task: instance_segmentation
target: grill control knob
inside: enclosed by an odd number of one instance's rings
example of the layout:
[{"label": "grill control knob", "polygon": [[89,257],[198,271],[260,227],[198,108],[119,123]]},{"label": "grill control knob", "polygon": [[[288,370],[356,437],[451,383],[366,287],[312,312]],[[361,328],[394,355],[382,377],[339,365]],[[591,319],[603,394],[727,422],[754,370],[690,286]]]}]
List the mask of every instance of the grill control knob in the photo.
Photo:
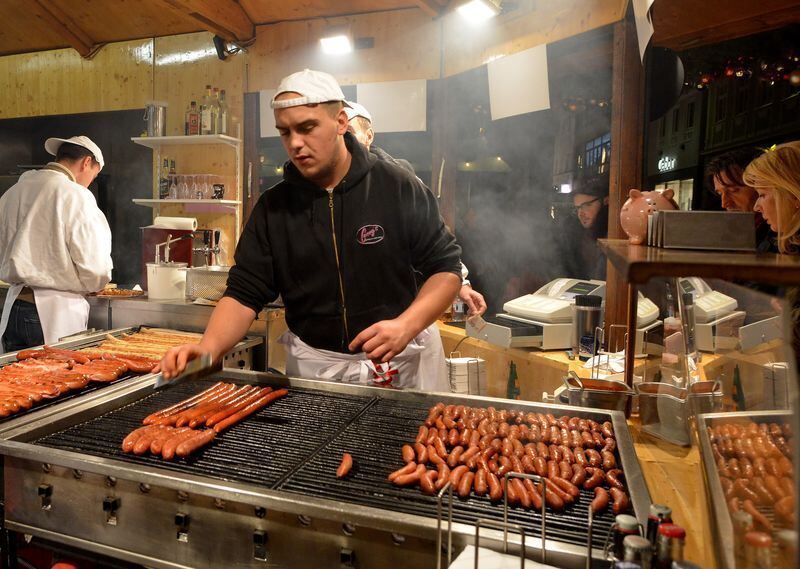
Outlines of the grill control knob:
[{"label": "grill control knob", "polygon": [[41,500],[41,509],[46,510],[50,510],[52,506],[51,501],[53,490],[52,485],[48,484],[39,484],[37,492]]},{"label": "grill control knob", "polygon": [[268,540],[268,536],[266,532],[262,530],[255,530],[253,534],[254,552],[254,559],[261,561],[267,561],[268,557],[267,546]]},{"label": "grill control knob", "polygon": [[188,542],[188,529],[190,521],[190,517],[188,513],[178,512],[175,516],[175,524],[178,528],[176,539],[181,542]]},{"label": "grill control knob", "polygon": [[344,549],[344,548],[340,550],[340,567],[343,569],[349,569],[355,567],[355,552],[350,549]]}]

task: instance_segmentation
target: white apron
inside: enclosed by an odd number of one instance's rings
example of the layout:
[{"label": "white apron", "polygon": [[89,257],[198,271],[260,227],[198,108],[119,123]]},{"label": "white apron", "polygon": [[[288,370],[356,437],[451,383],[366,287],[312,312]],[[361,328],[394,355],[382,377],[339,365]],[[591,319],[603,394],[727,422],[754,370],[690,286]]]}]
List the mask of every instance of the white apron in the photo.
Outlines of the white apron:
[{"label": "white apron", "polygon": [[277,340],[286,347],[286,375],[297,377],[392,388],[445,392],[449,391],[449,385],[447,381],[443,347],[437,325],[433,324],[416,336],[401,353],[397,355],[387,364],[380,364],[376,367],[372,361],[365,358],[364,353],[346,354],[313,348],[304,342],[296,335],[289,330]]},{"label": "white apron", "polygon": [[[45,343],[50,344],[57,342],[61,338],[85,330],[87,326],[90,306],[83,295],[76,293],[46,289],[34,288],[34,299],[41,324]],[[19,294],[25,285],[17,284],[10,287],[7,294],[0,320],[0,345],[7,327],[11,309]]]}]

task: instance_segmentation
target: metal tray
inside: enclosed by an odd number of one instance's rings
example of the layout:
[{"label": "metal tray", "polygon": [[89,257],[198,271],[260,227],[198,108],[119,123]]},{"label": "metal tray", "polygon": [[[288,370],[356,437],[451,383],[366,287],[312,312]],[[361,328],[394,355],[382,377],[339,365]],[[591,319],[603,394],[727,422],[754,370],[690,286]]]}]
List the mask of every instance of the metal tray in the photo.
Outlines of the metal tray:
[{"label": "metal tray", "polygon": [[752,412],[741,412],[717,413],[701,414],[697,416],[697,433],[703,466],[703,475],[706,488],[706,493],[711,520],[717,562],[720,569],[735,569],[733,527],[721,484],[707,431],[708,427],[712,427],[721,422],[740,422],[744,423],[759,422],[789,422],[792,416],[791,412],[783,411],[770,411]]},{"label": "metal tray", "polygon": [[[6,524],[9,529],[61,542],[155,567],[194,567],[188,549],[182,549],[184,557],[176,557],[169,548],[159,557],[138,550],[127,540],[124,546],[110,544],[107,539],[110,534],[101,532],[90,538],[69,534],[74,528],[47,524],[41,512],[23,508],[21,494],[36,493],[36,486],[49,477],[58,480],[58,484],[75,484],[70,473],[79,473],[84,485],[92,477],[114,482],[117,487],[132,486],[133,490],[125,500],[143,502],[149,516],[158,504],[134,489],[146,486],[167,500],[175,501],[175,493],[186,495],[187,508],[205,501],[228,504],[229,510],[248,507],[252,518],[253,508],[267,512],[266,522],[278,527],[278,520],[293,520],[292,541],[315,540],[315,528],[332,526],[339,529],[336,543],[349,543],[350,534],[344,528],[359,528],[357,535],[376,531],[414,542],[437,540],[437,518],[278,490],[263,486],[222,479],[206,474],[178,472],[150,463],[118,460],[36,445],[31,442],[90,420],[139,400],[152,392],[152,377],[105,397],[99,397],[69,410],[56,409],[48,415],[17,429],[0,433],[0,451],[5,457],[6,488],[15,488],[15,498],[9,495],[6,504]],[[214,378],[246,383],[286,387],[371,399],[365,411],[378,401],[428,406],[437,401],[476,406],[493,405],[499,409],[519,409],[611,421],[617,438],[620,461],[625,472],[634,513],[643,524],[651,502],[623,413],[475,396],[393,391],[377,388],[290,378],[262,373],[224,370]],[[587,547],[547,539],[548,562],[567,567],[584,567]],[[453,545],[456,550],[474,541],[474,526],[456,521],[453,525]],[[498,550],[503,546],[503,531],[487,530],[482,533],[482,542]],[[72,502],[70,507],[96,517],[98,505],[88,506]],[[220,522],[220,531],[228,531],[235,521],[232,515]],[[309,531],[297,523],[297,517],[314,521]],[[541,544],[541,540],[528,538],[528,548],[534,552]],[[519,535],[509,537],[511,546],[519,548]],[[598,548],[593,550],[593,559],[604,559]],[[309,461],[321,451],[322,447],[308,456]],[[283,478],[288,479],[297,468]],[[210,512],[221,516],[225,512]]]}]

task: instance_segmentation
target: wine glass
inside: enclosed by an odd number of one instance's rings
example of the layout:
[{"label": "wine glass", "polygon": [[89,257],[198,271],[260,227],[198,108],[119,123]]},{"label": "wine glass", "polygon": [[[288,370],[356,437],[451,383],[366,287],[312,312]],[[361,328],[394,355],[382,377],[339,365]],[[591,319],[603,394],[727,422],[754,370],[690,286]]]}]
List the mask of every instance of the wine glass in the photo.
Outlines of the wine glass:
[{"label": "wine glass", "polygon": [[187,199],[189,194],[189,188],[187,182],[187,175],[180,175],[180,181],[178,187],[177,196],[178,194],[178,199]]},{"label": "wine glass", "polygon": [[177,175],[170,175],[170,184],[168,192],[168,199],[174,200],[178,198],[178,185],[177,181],[178,177]]},{"label": "wine glass", "polygon": [[192,183],[190,187],[190,199],[202,199],[202,194],[199,187],[197,183],[197,175],[191,175]]}]

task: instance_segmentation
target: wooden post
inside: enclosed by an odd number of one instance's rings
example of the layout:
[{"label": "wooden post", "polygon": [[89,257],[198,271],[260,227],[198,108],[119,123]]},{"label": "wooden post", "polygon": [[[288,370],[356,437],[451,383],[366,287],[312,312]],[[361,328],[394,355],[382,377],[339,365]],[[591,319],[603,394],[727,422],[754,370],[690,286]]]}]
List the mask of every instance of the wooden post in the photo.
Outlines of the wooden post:
[{"label": "wooden post", "polygon": [[[644,138],[644,72],[639,53],[636,29],[630,4],[626,18],[614,25],[612,86],[611,155],[609,190],[609,238],[626,238],[619,223],[619,212],[630,188],[641,188]],[[635,340],[635,305],[636,291],[609,263],[607,271],[606,316],[606,325],[619,324],[633,324],[633,329],[628,328],[629,336],[626,372],[626,381],[632,385],[633,359],[633,347]]]}]

